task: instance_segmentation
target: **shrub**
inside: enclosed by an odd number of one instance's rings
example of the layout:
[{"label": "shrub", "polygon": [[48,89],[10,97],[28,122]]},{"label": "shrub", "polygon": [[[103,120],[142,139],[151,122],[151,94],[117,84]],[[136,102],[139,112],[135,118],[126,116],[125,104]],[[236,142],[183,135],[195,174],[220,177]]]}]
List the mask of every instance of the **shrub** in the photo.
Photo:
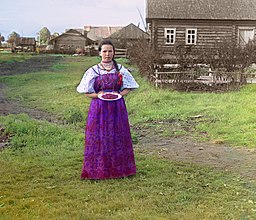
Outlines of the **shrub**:
[{"label": "shrub", "polygon": [[155,68],[154,67],[155,64],[159,62],[160,58],[160,54],[159,54],[152,48],[147,40],[143,39],[141,39],[141,40],[135,43],[130,47],[128,49],[128,54],[130,61],[136,65],[139,69],[139,72],[144,76],[145,76],[150,79],[150,78],[154,72]]},{"label": "shrub", "polygon": [[[189,90],[204,90],[202,91],[230,90],[239,89],[242,84],[247,83],[244,74],[245,70],[254,62],[256,62],[256,41],[251,41],[247,44],[243,46],[240,46],[230,40],[224,40],[220,42],[216,42],[211,49],[200,49],[194,45],[177,44],[170,49],[169,59],[164,59],[160,56],[161,51],[157,52],[154,48],[150,46],[149,42],[141,40],[129,48],[129,57],[132,62],[137,65],[141,74],[145,76],[151,81],[155,81],[155,70],[157,69],[162,72],[179,72],[179,74],[171,74],[171,76],[166,76],[162,75],[157,77],[161,77],[162,82],[166,81],[168,85],[172,86],[175,89],[188,91]],[[202,75],[204,76],[209,75],[213,75],[216,83],[210,83],[207,85],[199,82],[195,82]],[[167,69],[163,68],[163,64],[176,64],[177,66],[171,69]],[[173,83],[168,83],[171,79]],[[222,81],[226,83],[220,83]]]}]

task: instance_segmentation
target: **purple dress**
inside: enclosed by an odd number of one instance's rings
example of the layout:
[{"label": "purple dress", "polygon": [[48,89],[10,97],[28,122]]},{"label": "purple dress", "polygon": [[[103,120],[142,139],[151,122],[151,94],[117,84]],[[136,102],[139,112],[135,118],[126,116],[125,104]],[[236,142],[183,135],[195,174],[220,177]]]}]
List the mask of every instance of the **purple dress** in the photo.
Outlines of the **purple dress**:
[{"label": "purple dress", "polygon": [[[119,178],[136,174],[136,169],[128,116],[124,100],[123,98],[113,101],[105,101],[95,97],[91,102],[88,114],[86,129],[84,160],[81,178],[84,179],[96,179]],[[114,71],[108,72],[104,71],[97,65],[87,71],[84,76],[77,89],[80,93],[87,92],[98,92],[103,90],[120,91],[125,88],[129,88],[131,89],[138,88],[138,85],[128,71],[123,66],[119,72]]]}]

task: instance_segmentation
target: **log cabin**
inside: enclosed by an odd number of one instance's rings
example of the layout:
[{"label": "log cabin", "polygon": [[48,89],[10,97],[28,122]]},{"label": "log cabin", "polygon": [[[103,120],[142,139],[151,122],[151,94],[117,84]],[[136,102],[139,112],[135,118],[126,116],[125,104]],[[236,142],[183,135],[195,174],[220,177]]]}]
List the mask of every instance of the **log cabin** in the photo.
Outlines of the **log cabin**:
[{"label": "log cabin", "polygon": [[88,38],[86,32],[82,33],[77,30],[73,29],[67,29],[66,32],[50,40],[50,44],[52,44],[55,52],[62,53],[70,53],[68,54],[76,53],[76,51],[80,49],[83,50],[85,47],[94,43],[94,41]]},{"label": "log cabin", "polygon": [[18,51],[30,52],[34,52],[36,47],[36,42],[35,38],[27,37],[21,37],[17,39],[15,43],[15,50]]},{"label": "log cabin", "polygon": [[181,44],[192,46],[198,49],[211,50],[217,42],[226,41],[232,42],[239,45],[245,45],[251,40],[255,39],[256,33],[256,0],[147,0],[146,7],[146,19],[149,35],[150,33],[150,42],[155,51],[160,52],[164,60],[170,58],[170,53],[176,45]]}]

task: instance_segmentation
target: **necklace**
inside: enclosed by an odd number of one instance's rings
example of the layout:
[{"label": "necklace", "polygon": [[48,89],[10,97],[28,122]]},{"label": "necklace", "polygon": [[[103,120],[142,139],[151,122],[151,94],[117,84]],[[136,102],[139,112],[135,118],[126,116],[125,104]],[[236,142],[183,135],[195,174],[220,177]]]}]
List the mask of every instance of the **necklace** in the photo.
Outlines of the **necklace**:
[{"label": "necklace", "polygon": [[100,65],[104,70],[109,71],[113,69],[113,62],[107,63],[105,63],[101,62]]}]

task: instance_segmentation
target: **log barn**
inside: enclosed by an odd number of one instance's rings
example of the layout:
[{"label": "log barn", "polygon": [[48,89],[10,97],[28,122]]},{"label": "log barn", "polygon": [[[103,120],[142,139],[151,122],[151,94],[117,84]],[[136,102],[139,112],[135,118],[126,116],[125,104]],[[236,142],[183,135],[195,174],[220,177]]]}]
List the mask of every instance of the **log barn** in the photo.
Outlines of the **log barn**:
[{"label": "log barn", "polygon": [[249,41],[255,39],[256,31],[256,0],[147,0],[146,15],[146,20],[151,44],[155,50],[161,53],[163,58],[168,58],[172,49],[178,44],[184,44],[199,49],[211,50],[217,42],[226,41],[230,41],[236,44],[243,45],[247,44]]},{"label": "log barn", "polygon": [[53,46],[55,52],[62,53],[77,53],[75,52],[79,49],[83,49],[87,46],[94,43],[92,40],[87,37],[87,33],[86,32],[82,33],[77,30],[73,29],[69,29],[64,33],[50,40],[50,42]]},{"label": "log barn", "polygon": [[36,47],[36,42],[35,38],[27,37],[21,37],[17,39],[15,43],[15,50],[18,51],[30,52],[34,52]]}]

